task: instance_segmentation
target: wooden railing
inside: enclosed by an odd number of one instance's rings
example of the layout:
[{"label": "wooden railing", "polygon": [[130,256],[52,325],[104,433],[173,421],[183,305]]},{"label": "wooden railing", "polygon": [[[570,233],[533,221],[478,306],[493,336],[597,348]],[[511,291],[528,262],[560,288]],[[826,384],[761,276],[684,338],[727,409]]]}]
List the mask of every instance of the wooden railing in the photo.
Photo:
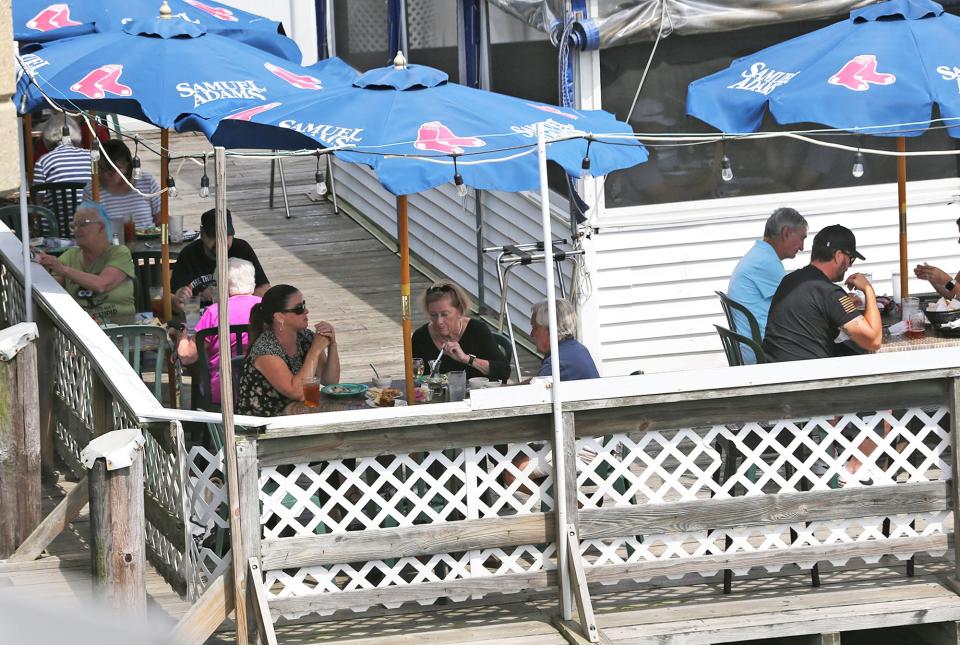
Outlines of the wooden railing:
[{"label": "wooden railing", "polygon": [[[240,419],[236,446],[244,561],[257,557],[272,615],[292,619],[350,611],[482,598],[496,603],[505,594],[557,591],[562,578],[571,580],[589,622],[589,594],[607,584],[633,580],[668,587],[671,578],[727,572],[728,584],[736,586],[738,573],[757,567],[773,572],[794,565],[813,571],[819,561],[845,567],[851,560],[945,552],[953,528],[954,480],[960,351],[929,350],[896,354],[561,383],[565,482],[553,481],[551,391],[542,384],[480,390],[465,402],[392,409],[373,409],[258,420]],[[149,438],[145,463],[149,558],[187,597],[195,597],[230,560],[194,538],[193,533],[225,531],[222,455],[185,447],[178,418],[217,419],[162,408],[92,321],[38,268],[34,273],[42,382],[57,453],[73,468],[83,443],[103,430],[138,424]],[[8,324],[23,318],[16,245],[9,233],[0,233],[0,317]],[[874,470],[874,485],[838,487],[837,475],[852,456]],[[574,563],[567,577],[558,572],[557,528],[570,538]],[[565,495],[568,518],[557,527],[555,496]]]}]

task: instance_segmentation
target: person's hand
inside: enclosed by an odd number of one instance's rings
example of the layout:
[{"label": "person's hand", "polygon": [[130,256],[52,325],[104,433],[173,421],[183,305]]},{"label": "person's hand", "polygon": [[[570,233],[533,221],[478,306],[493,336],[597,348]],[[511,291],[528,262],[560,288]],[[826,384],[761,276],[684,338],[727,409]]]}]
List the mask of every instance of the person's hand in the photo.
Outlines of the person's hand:
[{"label": "person's hand", "polygon": [[454,341],[451,341],[445,344],[444,353],[460,363],[467,363],[469,359],[469,355],[463,350],[458,342]]},{"label": "person's hand", "polygon": [[856,289],[865,293],[868,286],[872,291],[872,285],[863,273],[855,273],[847,277],[845,283],[848,289]]},{"label": "person's hand", "polygon": [[38,251],[35,256],[35,260],[48,271],[54,273],[62,273],[63,266],[57,257]]},{"label": "person's hand", "polygon": [[177,290],[174,296],[174,300],[182,303],[194,296],[192,289],[189,285],[185,285]]},{"label": "person's hand", "polygon": [[[325,349],[332,344],[330,337],[317,331],[314,336],[313,341],[312,339],[311,349],[317,348],[321,350]],[[315,327],[316,330],[320,326],[320,322]]]},{"label": "person's hand", "polygon": [[314,326],[315,332],[318,336],[326,337],[329,341],[330,346],[336,344],[336,340],[335,331],[333,325],[325,321],[320,321]]},{"label": "person's hand", "polygon": [[914,272],[917,278],[929,281],[932,285],[944,285],[952,279],[950,275],[937,267],[925,264],[915,266]]}]

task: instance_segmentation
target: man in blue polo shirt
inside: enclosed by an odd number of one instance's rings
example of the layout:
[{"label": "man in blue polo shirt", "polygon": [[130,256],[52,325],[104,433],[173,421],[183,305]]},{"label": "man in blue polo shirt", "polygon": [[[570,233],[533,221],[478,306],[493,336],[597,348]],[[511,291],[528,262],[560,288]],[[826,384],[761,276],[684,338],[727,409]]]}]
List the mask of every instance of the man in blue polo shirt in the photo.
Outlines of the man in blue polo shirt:
[{"label": "man in blue polo shirt", "polygon": [[[599,378],[599,374],[588,349],[576,339],[577,325],[576,312],[572,304],[563,299],[556,299],[558,349],[561,381]],[[545,355],[537,376],[551,376],[549,325],[549,309],[547,300],[532,307],[531,320],[531,336],[537,346],[537,350]]]},{"label": "man in blue polo shirt", "polygon": [[[748,309],[757,320],[762,339],[766,326],[768,313],[773,296],[786,273],[782,263],[782,259],[793,258],[803,249],[808,227],[805,218],[792,208],[782,207],[775,210],[766,222],[763,239],[756,241],[754,245],[741,259],[734,270],[727,289],[728,296]],[[750,327],[744,315],[734,310],[735,331],[747,337],[751,335]],[[742,347],[744,363],[756,363],[756,358],[750,348]]]}]

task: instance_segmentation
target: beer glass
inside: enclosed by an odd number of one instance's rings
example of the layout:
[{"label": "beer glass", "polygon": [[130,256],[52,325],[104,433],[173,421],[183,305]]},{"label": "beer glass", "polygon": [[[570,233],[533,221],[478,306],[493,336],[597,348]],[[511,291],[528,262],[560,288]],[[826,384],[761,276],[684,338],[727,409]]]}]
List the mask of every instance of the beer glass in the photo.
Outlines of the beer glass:
[{"label": "beer glass", "polygon": [[448,373],[448,395],[449,401],[463,401],[466,391],[466,372],[462,371],[452,371]]},{"label": "beer glass", "polygon": [[312,377],[306,377],[302,380],[304,397],[304,402],[307,407],[315,407],[319,406],[320,400],[320,383],[318,378],[314,376]]}]

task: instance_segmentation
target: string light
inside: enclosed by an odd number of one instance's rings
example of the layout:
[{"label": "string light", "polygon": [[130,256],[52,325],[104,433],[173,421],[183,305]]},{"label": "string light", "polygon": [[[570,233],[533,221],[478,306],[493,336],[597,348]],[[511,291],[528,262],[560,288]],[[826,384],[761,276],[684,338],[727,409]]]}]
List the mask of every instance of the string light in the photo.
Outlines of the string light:
[{"label": "string light", "polygon": [[168,174],[166,182],[169,198],[175,198],[178,196],[178,192],[173,176]]},{"label": "string light", "polygon": [[67,123],[67,116],[64,112],[64,120],[63,125],[61,131],[61,145],[71,145],[72,141],[71,137],[70,130]]},{"label": "string light", "polygon": [[858,179],[862,177],[865,171],[864,156],[858,146],[857,152],[856,152],[853,165],[851,171],[852,176]]},{"label": "string light", "polygon": [[208,198],[210,194],[210,181],[207,172],[206,166],[207,158],[206,154],[203,155],[203,174],[200,181],[200,185],[199,196],[204,199]]},{"label": "string light", "polygon": [[134,155],[132,161],[132,178],[135,180],[139,180],[142,176],[141,162],[138,155],[139,143],[139,134],[134,138],[135,146]]},{"label": "string light", "polygon": [[96,175],[98,172],[98,163],[100,159],[99,144],[98,140],[94,137],[90,150],[91,172],[92,175]]},{"label": "string light", "polygon": [[454,177],[454,184],[456,185],[459,196],[465,198],[468,193],[468,188],[465,184],[462,176],[459,172],[457,166],[457,155],[453,155]]},{"label": "string light", "polygon": [[318,149],[316,155],[316,168],[315,175],[316,191],[319,196],[324,196],[328,191],[325,179],[325,173],[321,172],[320,163],[321,154]]},{"label": "string light", "polygon": [[587,137],[587,144],[585,154],[582,161],[581,166],[582,171],[581,178],[586,179],[590,178],[591,176],[590,170],[591,166],[591,161],[589,155],[590,149],[593,139],[592,137]]},{"label": "string light", "polygon": [[721,178],[724,182],[728,182],[734,180],[734,175],[729,157],[726,155],[725,148],[725,140],[721,139],[721,147],[722,155],[720,165],[721,163]]}]

